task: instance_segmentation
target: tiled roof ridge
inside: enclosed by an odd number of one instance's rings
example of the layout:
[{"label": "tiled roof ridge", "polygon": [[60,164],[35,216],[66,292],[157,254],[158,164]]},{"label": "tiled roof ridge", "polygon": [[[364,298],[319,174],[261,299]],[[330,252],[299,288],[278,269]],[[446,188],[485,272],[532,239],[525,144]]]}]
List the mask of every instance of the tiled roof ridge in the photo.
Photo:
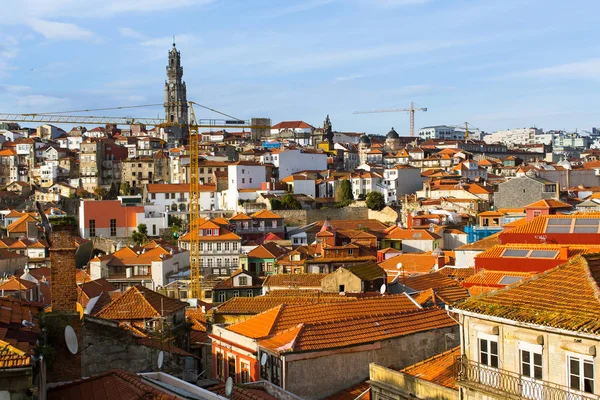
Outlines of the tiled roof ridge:
[{"label": "tiled roof ridge", "polygon": [[[429,312],[435,309],[442,310],[442,308],[435,306],[411,310],[395,310],[371,313],[358,316],[348,317],[343,317],[336,319],[329,320],[317,322],[300,323],[304,328],[308,327],[319,326],[344,322],[360,321],[362,320],[373,319],[379,317],[384,317],[400,315],[407,314],[420,313],[424,313]],[[288,329],[280,331],[275,332],[275,334],[279,334],[293,328],[288,328]],[[293,327],[294,329],[297,325]]]}]

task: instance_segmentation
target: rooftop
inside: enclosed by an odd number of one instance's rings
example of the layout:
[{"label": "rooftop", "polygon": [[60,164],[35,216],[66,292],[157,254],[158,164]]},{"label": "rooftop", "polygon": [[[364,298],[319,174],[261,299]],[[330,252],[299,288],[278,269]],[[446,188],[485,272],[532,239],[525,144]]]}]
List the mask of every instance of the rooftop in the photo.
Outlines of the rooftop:
[{"label": "rooftop", "polygon": [[455,363],[455,359],[460,356],[460,346],[459,346],[452,349],[429,358],[418,363],[405,368],[400,371],[404,373],[442,386],[444,386],[458,391],[458,387],[456,384],[456,377],[454,365]]}]

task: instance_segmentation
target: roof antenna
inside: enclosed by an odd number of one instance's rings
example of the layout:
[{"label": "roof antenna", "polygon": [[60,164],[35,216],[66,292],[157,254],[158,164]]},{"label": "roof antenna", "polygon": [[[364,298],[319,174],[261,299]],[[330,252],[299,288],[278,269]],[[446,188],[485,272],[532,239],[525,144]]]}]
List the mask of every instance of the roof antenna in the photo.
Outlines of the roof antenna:
[{"label": "roof antenna", "polygon": [[173,35],[173,47],[175,47],[176,46],[175,41],[175,35]]}]

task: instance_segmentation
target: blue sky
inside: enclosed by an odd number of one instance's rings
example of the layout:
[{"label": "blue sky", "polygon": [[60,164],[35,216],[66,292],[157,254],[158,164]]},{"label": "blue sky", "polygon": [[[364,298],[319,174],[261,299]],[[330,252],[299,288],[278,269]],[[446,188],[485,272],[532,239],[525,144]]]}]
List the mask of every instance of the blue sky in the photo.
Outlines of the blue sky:
[{"label": "blue sky", "polygon": [[[386,133],[392,125],[402,135],[408,134],[409,120],[405,113],[353,115],[353,111],[386,108],[406,108],[411,100],[430,110],[416,114],[416,126],[469,122],[485,131],[534,125],[545,129],[589,129],[600,124],[600,30],[598,24],[600,2],[594,0],[566,1],[541,0],[104,0],[0,0],[4,24],[0,37],[0,112],[44,112],[156,103],[162,103],[166,61],[174,33],[181,53],[189,99],[242,118],[266,115],[276,121],[301,119],[319,127],[329,113],[335,130]],[[132,116],[155,116],[163,113],[161,107],[127,111]],[[200,117],[214,117],[202,111]]]}]

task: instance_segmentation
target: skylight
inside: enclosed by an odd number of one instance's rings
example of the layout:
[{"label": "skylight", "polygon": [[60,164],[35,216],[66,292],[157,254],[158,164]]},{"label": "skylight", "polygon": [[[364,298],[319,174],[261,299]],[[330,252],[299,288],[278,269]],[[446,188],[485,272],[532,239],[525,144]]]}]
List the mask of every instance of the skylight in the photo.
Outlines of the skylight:
[{"label": "skylight", "polygon": [[500,279],[499,284],[506,285],[508,285],[516,283],[522,280],[523,278],[524,277],[512,276],[505,276]]},{"label": "skylight", "polygon": [[594,234],[599,233],[600,227],[600,218],[591,218],[548,218],[544,233],[566,233]]},{"label": "skylight", "polygon": [[541,258],[552,259],[556,258],[558,254],[558,250],[541,250],[519,249],[505,249],[501,257],[522,258]]}]

